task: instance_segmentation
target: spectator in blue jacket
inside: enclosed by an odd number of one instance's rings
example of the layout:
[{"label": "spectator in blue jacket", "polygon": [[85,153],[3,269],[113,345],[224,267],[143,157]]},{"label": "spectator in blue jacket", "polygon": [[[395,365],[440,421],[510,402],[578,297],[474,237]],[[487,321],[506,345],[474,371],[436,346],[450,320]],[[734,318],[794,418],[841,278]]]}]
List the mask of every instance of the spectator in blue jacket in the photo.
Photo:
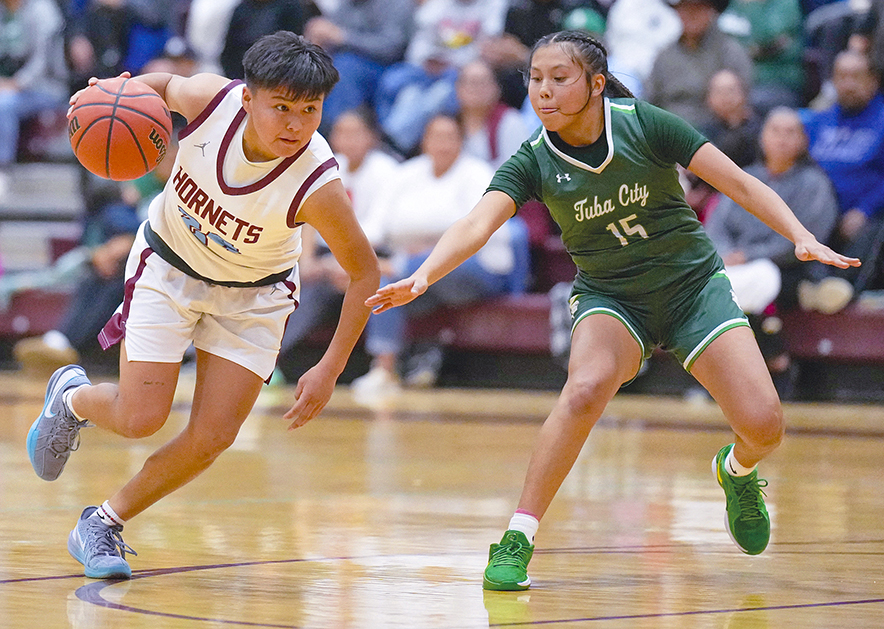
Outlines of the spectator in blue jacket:
[{"label": "spectator in blue jacket", "polygon": [[804,122],[809,139],[810,153],[832,180],[838,200],[840,215],[830,243],[851,256],[861,258],[863,266],[846,273],[828,271],[814,265],[815,282],[806,284],[798,290],[802,307],[832,313],[844,307],[855,294],[867,288],[875,288],[881,280],[878,260],[884,235],[884,97],[881,93],[879,79],[866,55],[848,50],[837,55],[833,69],[832,81],[838,100],[831,108],[818,112],[806,112]]}]

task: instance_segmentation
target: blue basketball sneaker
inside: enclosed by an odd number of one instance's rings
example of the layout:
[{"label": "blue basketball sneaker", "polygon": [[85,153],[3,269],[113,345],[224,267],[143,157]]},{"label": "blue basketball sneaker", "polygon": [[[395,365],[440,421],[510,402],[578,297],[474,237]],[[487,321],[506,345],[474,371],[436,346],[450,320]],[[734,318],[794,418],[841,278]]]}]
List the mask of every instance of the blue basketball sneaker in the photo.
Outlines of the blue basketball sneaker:
[{"label": "blue basketball sneaker", "polygon": [[30,460],[35,471],[41,479],[49,481],[57,479],[62,472],[71,452],[79,448],[79,430],[88,423],[77,420],[62,400],[65,391],[78,386],[91,384],[82,367],[75,365],[68,365],[55,371],[48,383],[43,410],[28,432],[27,439],[27,448]]},{"label": "blue basketball sneaker", "polygon": [[124,542],[121,535],[122,525],[109,527],[97,516],[92,516],[97,510],[97,506],[91,506],[84,509],[76,526],[69,535],[68,548],[70,555],[85,566],[85,577],[101,579],[127,579],[131,577],[131,569],[125,559],[126,554],[138,555],[135,551]]}]

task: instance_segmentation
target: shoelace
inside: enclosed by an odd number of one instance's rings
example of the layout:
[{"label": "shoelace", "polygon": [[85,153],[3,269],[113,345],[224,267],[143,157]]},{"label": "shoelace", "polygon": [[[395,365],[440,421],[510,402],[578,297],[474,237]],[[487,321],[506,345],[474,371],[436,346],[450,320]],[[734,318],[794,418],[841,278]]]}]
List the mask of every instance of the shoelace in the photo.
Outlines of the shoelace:
[{"label": "shoelace", "polygon": [[78,449],[80,444],[79,433],[79,429],[91,427],[86,420],[81,421],[70,417],[63,417],[60,423],[56,424],[55,429],[51,435],[48,449],[54,456],[58,457]]},{"label": "shoelace", "polygon": [[121,534],[122,527],[108,527],[100,520],[96,522],[88,522],[86,546],[95,549],[95,554],[100,554],[114,556],[119,556],[125,560],[125,556],[127,553],[137,557],[137,553],[127,544],[123,540]]},{"label": "shoelace", "polygon": [[508,544],[502,545],[492,553],[491,563],[496,566],[513,566],[524,567],[526,556],[530,549],[517,540],[511,540]]},{"label": "shoelace", "polygon": [[762,488],[767,487],[769,482],[765,479],[759,479],[756,478],[747,480],[745,483],[736,482],[735,485],[738,497],[738,503],[740,507],[741,519],[745,520],[762,519],[763,517],[760,506],[761,502],[761,496],[767,496]]}]

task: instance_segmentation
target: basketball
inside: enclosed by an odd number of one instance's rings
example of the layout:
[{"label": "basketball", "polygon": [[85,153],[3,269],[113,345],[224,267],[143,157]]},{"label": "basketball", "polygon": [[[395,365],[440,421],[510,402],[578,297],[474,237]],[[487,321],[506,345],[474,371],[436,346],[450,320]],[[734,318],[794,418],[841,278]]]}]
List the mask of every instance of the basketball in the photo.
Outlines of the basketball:
[{"label": "basketball", "polygon": [[126,181],[139,178],[154,169],[163,160],[170,137],[172,125],[170,112],[160,95],[145,84],[128,78],[119,77],[102,81],[85,89],[78,98],[69,118],[69,135],[72,148],[79,162],[89,171],[101,177],[117,181]]}]

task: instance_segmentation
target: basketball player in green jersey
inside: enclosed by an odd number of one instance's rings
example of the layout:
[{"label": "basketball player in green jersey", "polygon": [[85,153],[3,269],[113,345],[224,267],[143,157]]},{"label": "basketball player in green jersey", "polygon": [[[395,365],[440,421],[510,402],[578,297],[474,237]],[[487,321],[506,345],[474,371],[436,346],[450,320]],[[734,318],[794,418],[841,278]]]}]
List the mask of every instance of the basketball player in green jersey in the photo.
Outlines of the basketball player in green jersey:
[{"label": "basketball player in green jersey", "polygon": [[747,174],[680,118],[636,99],[607,71],[606,51],[599,42],[583,33],[562,31],[542,38],[532,50],[528,89],[531,102],[543,125],[497,172],[489,188],[472,212],[448,229],[424,264],[410,277],[384,287],[365,303],[378,312],[409,302],[473,254],[526,201],[534,197],[544,202],[561,228],[563,242],[578,268],[571,295],[572,345],[567,381],[556,405],[540,430],[517,510],[499,544],[492,544],[483,583],[487,590],[523,590],[530,586],[527,568],[539,522],[573,464],[590,431],[619,387],[632,379],[655,346],[671,351],[717,401],[736,435],[735,443],[723,447],[713,459],[714,474],[726,494],[728,531],[736,544],[746,554],[761,554],[770,539],[770,524],[761,489],[768,483],[756,476],[755,465],[778,446],[785,431],[780,402],[747,320],[736,303],[723,264],[687,202],[678,181],[677,162],[723,192],[795,244],[795,256],[844,268],[860,264],[821,245],[771,189]]}]

